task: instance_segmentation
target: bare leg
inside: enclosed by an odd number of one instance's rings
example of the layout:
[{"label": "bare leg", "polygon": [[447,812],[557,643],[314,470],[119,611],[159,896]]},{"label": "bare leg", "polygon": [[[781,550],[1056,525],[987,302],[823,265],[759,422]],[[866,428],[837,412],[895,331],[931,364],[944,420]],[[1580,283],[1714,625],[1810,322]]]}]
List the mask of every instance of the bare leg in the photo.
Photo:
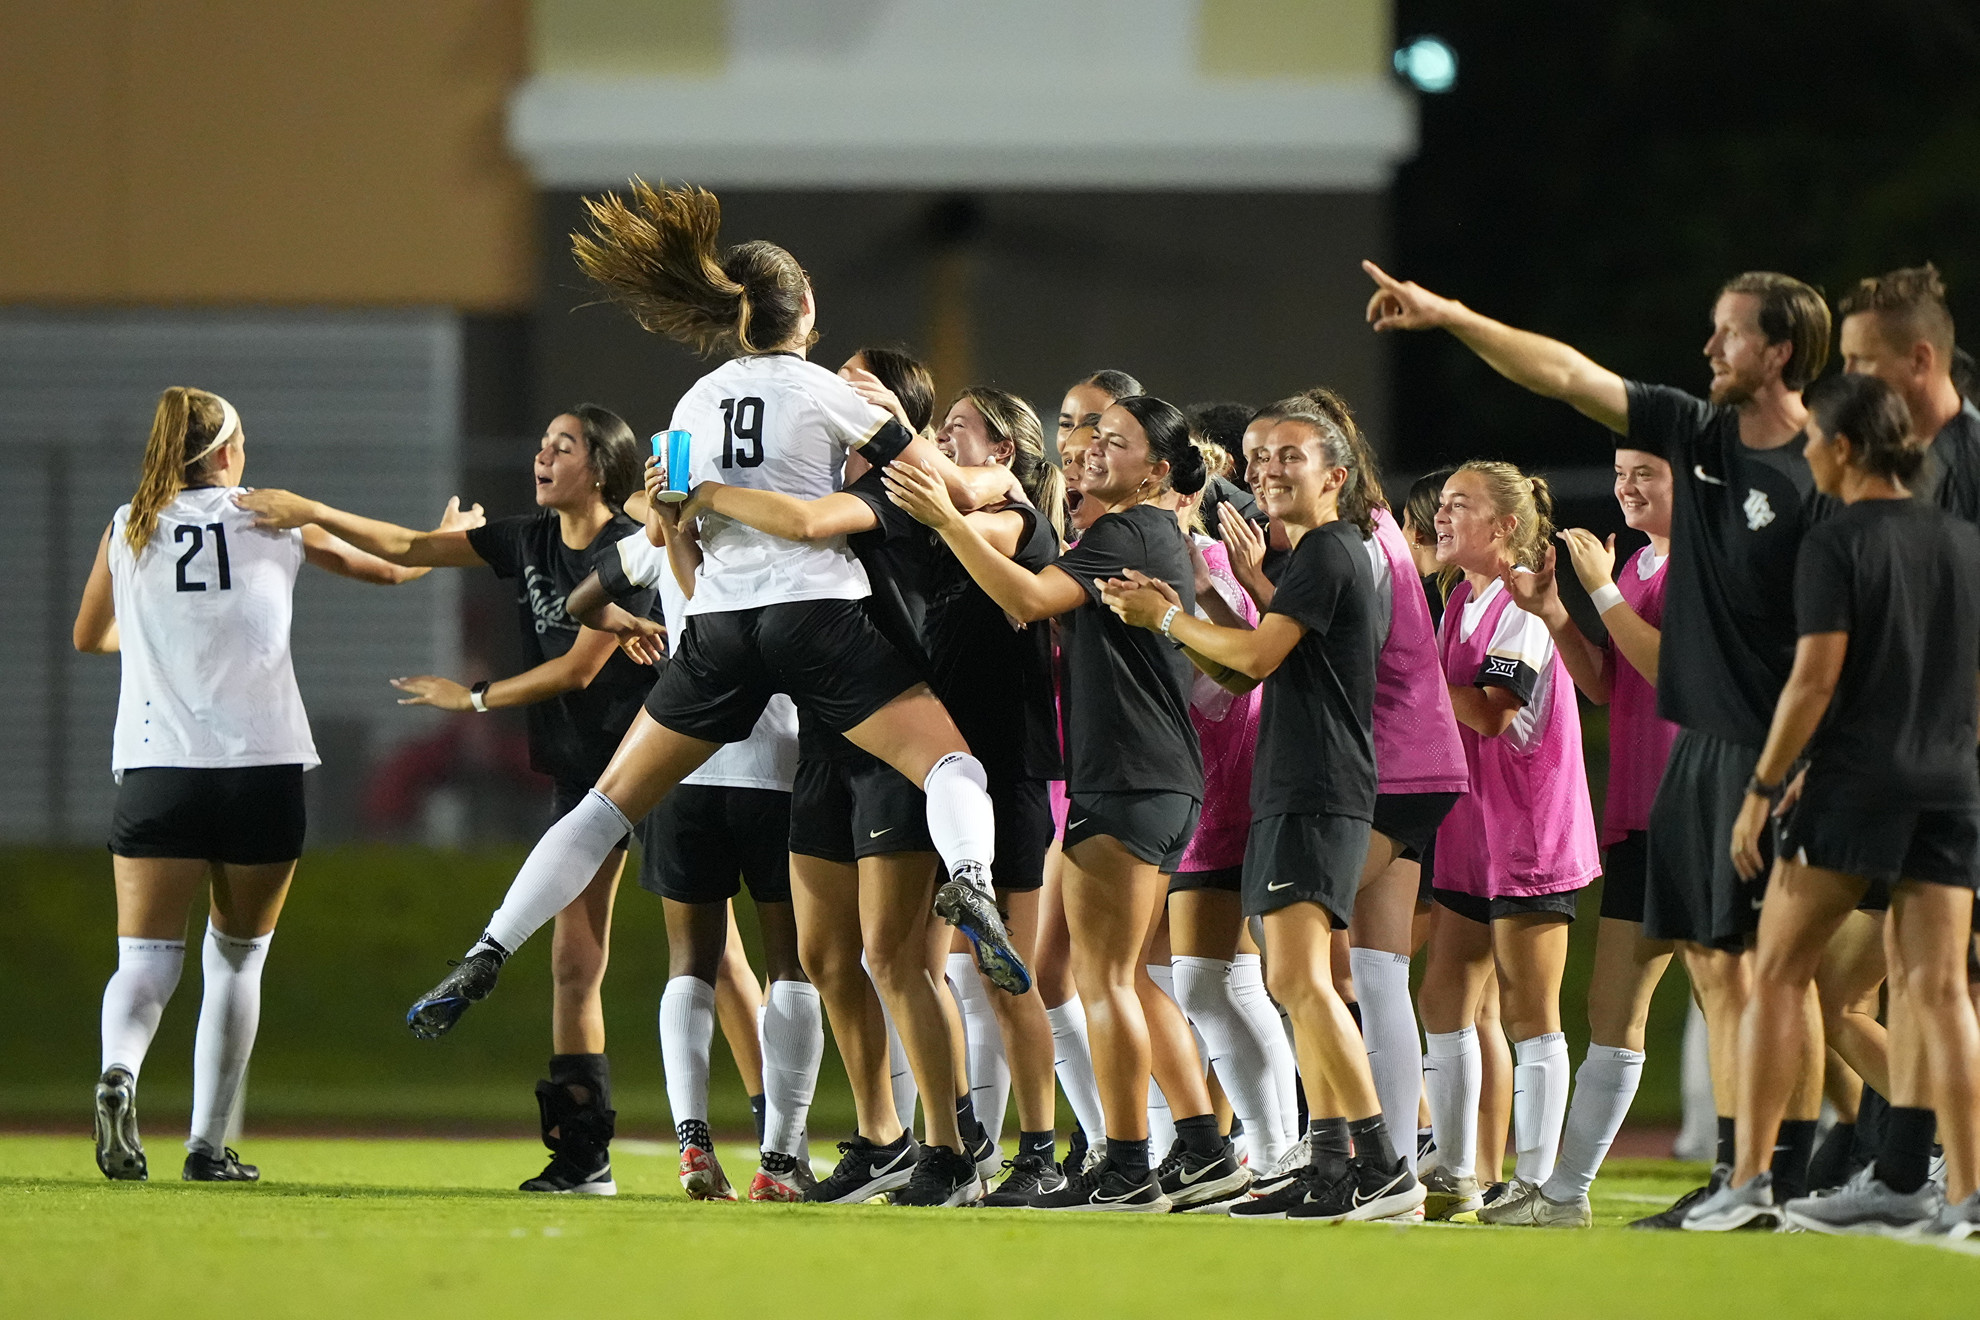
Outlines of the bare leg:
[{"label": "bare leg", "polygon": [[[1038,984],[1021,997],[997,991],[988,995],[999,1024],[1012,1079],[1021,1132],[1051,1132],[1055,1125],[1055,1084],[1053,1039]],[[1003,893],[1007,909],[1006,928],[1021,958],[1035,959],[1039,928],[1040,891]]]},{"label": "bare leg", "polygon": [[731,910],[726,913],[728,932],[715,987],[717,1017],[748,1096],[757,1097],[764,1093],[759,1017],[763,1002],[761,985],[749,961]]},{"label": "bare leg", "polygon": [[1059,842],[1054,840],[1046,857],[1044,885],[1039,893],[1038,923],[1035,944],[1036,958],[1033,968],[1037,990],[1046,1009],[1059,1008],[1078,993],[1072,979],[1070,964],[1070,940],[1063,897],[1064,860]]},{"label": "bare leg", "polygon": [[[930,912],[938,860],[929,853],[903,853],[862,859],[859,865],[860,911],[864,945],[872,978],[903,1042],[923,1101],[924,1137],[928,1144],[962,1150],[952,1099],[962,1093],[950,1023],[944,1008],[954,1001],[931,973],[931,961],[940,956],[930,945]],[[946,943],[945,930],[935,933]]]},{"label": "bare leg", "polygon": [[1890,1084],[1886,1027],[1878,1020],[1879,990],[1885,979],[1886,965],[1883,934],[1884,914],[1857,910],[1848,914],[1827,948],[1816,973],[1825,1037],[1830,1046],[1864,1082],[1888,1097]]},{"label": "bare leg", "polygon": [[[1166,906],[1158,906],[1153,914],[1135,976],[1135,987],[1147,1026],[1151,1050],[1151,1072],[1176,1120],[1213,1113],[1204,1072],[1204,1061],[1199,1054],[1191,1027],[1176,1001],[1156,985],[1146,970],[1151,963],[1169,964],[1167,945]],[[1150,1152],[1158,1159],[1163,1152]]]},{"label": "bare leg", "polygon": [[1501,1015],[1501,982],[1496,974],[1487,977],[1477,1013],[1477,1028],[1481,1053],[1481,1083],[1476,1166],[1482,1183],[1489,1184],[1503,1179],[1507,1136],[1513,1105],[1513,1078],[1514,1062]]},{"label": "bare leg", "polygon": [[1967,993],[1965,959],[1973,904],[1973,892],[1956,886],[1906,881],[1896,886],[1886,932],[1892,987],[1892,1103],[1933,1109],[1947,1160],[1947,1198],[1954,1204],[1970,1196],[1980,1184],[1980,1026]]},{"label": "bare leg", "polygon": [[1265,915],[1270,959],[1267,970],[1271,993],[1291,1016],[1303,1075],[1323,1078],[1337,1114],[1310,1108],[1315,1117],[1344,1117],[1353,1121],[1377,1115],[1381,1108],[1360,1035],[1336,990],[1332,968],[1334,940],[1329,913],[1319,905],[1301,901]]},{"label": "bare leg", "polygon": [[1074,979],[1086,1011],[1096,1079],[1109,1131],[1088,1136],[1143,1142],[1147,1136],[1148,1085],[1151,1074],[1151,1045],[1136,983],[1146,977],[1142,959],[1148,931],[1166,895],[1167,882],[1155,866],[1138,860],[1109,835],[1082,840],[1066,853],[1063,889]]},{"label": "bare leg", "polygon": [[557,914],[554,921],[551,955],[553,987],[552,1047],[555,1054],[602,1054],[606,1047],[601,991],[609,955],[609,932],[616,891],[627,854],[615,849],[578,898]]},{"label": "bare leg", "polygon": [[894,1104],[885,1020],[877,994],[861,961],[862,937],[859,915],[857,870],[855,866],[792,854],[793,905],[801,960],[820,996],[853,1093],[859,1136],[883,1146],[898,1139],[903,1126]]}]

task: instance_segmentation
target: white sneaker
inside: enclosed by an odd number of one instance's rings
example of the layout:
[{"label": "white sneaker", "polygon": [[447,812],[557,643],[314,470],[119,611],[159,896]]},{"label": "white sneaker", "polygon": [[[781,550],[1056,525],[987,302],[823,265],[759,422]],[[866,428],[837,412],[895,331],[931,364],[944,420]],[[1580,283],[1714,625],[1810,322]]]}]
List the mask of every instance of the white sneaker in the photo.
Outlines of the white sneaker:
[{"label": "white sneaker", "polygon": [[1425,1191],[1424,1213],[1427,1220],[1446,1220],[1458,1214],[1477,1211],[1484,1203],[1478,1179],[1474,1175],[1455,1176],[1447,1168],[1439,1166],[1420,1178]]},{"label": "white sneaker", "polygon": [[1934,1220],[1944,1202],[1938,1185],[1929,1180],[1911,1194],[1898,1194],[1876,1177],[1874,1164],[1863,1169],[1840,1189],[1823,1196],[1802,1197],[1789,1201],[1782,1210],[1788,1223],[1800,1229],[1836,1235],[1852,1234],[1907,1237],[1921,1232]]},{"label": "white sneaker", "polygon": [[1515,1178],[1501,1198],[1476,1212],[1479,1223],[1512,1226],[1567,1228],[1592,1228],[1592,1208],[1585,1194],[1567,1202],[1557,1202],[1547,1197],[1538,1184]]},{"label": "white sneaker", "polygon": [[1735,1186],[1730,1181],[1693,1207],[1684,1219],[1682,1227],[1688,1231],[1724,1232],[1748,1229],[1778,1231],[1784,1227],[1783,1212],[1774,1204],[1771,1173],[1763,1171],[1745,1183]]}]

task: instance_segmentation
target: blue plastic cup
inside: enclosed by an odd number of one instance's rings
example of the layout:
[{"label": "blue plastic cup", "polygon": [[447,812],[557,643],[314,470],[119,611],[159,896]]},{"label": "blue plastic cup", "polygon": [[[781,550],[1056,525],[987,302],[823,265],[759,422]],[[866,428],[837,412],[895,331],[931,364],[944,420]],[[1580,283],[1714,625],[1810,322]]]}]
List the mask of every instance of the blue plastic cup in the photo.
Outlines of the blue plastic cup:
[{"label": "blue plastic cup", "polygon": [[662,460],[666,467],[667,487],[657,498],[667,502],[680,502],[686,500],[691,492],[689,470],[691,462],[691,433],[684,430],[670,430],[652,435],[650,442],[654,456]]}]

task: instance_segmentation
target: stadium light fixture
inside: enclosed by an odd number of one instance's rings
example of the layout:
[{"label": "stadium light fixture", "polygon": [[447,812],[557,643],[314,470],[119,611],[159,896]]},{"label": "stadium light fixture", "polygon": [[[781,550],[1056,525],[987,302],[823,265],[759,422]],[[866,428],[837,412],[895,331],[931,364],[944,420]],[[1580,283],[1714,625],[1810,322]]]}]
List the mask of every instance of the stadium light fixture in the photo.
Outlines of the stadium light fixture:
[{"label": "stadium light fixture", "polygon": [[1395,71],[1422,93],[1439,94],[1450,91],[1455,84],[1458,66],[1456,52],[1439,37],[1425,35],[1395,51],[1393,59]]}]

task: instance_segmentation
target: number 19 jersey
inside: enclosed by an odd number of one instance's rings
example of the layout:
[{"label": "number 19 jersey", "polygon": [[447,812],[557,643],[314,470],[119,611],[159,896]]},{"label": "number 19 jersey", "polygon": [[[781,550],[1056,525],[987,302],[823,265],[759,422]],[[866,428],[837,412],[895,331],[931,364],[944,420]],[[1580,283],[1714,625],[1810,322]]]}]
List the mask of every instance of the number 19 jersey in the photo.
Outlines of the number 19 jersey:
[{"label": "number 19 jersey", "polygon": [[[841,490],[846,453],[867,444],[891,419],[831,372],[789,352],[738,357],[703,377],[678,401],[671,428],[691,433],[691,483],[712,481],[812,500]],[[688,616],[817,599],[861,599],[871,594],[867,574],[842,537],[814,543],[786,540],[712,513],[698,521],[703,560],[687,610]]]},{"label": "number 19 jersey", "polygon": [[144,767],[221,768],[320,763],[292,668],[290,643],[293,584],[304,557],[301,530],[257,530],[253,516],[232,503],[240,487],[185,490],[160,512],[153,536],[142,552],[134,555],[124,537],[131,507],[119,507],[112,520],[108,553],[121,662],[119,702],[113,740],[113,771]]}]

